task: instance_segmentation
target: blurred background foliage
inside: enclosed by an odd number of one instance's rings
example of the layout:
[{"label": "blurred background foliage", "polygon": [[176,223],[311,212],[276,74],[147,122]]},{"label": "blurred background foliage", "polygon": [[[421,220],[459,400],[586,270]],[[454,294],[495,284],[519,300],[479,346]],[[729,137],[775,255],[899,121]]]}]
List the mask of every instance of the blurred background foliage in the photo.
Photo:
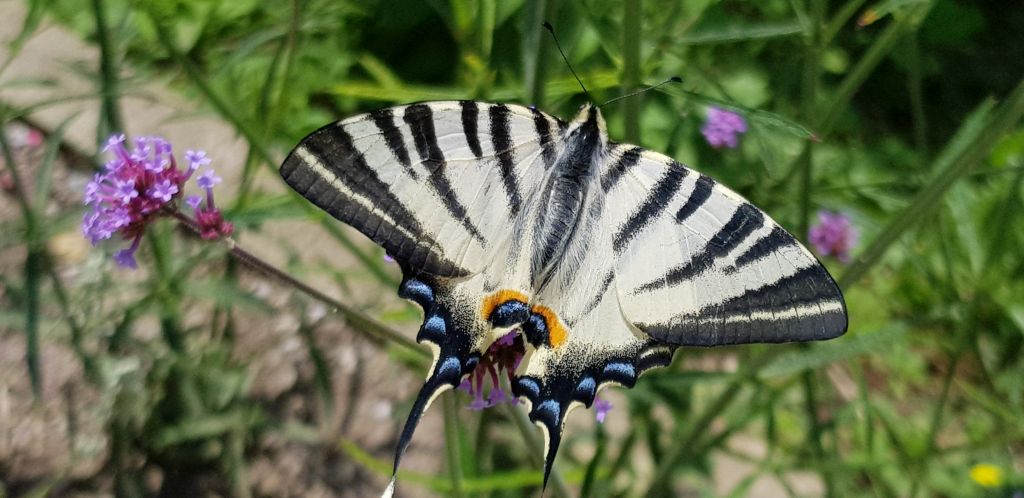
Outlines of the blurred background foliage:
[{"label": "blurred background foliage", "polygon": [[[570,429],[549,496],[716,496],[714,456],[723,453],[751,464],[752,471],[728,494],[746,497],[757,478],[777,476],[790,496],[801,495],[782,478],[793,472],[812,472],[825,496],[1021,496],[1024,491],[1024,221],[1021,195],[1024,182],[1024,6],[1009,2],[940,0],[592,1],[401,0],[381,1],[28,0],[27,34],[42,17],[65,24],[102,49],[101,65],[93,70],[101,106],[96,143],[124,127],[117,100],[143,82],[161,81],[205,106],[238,130],[248,143],[248,157],[216,159],[244,163],[245,174],[227,214],[240,230],[260,230],[269,219],[304,219],[326,226],[335,240],[361,260],[365,271],[335,277],[392,290],[396,277],[377,251],[351,238],[299,199],[254,188],[254,177],[273,178],[278,159],[305,134],[329,121],[394,103],[469,98],[533,104],[566,119],[587,100],[539,23],[551,21],[580,77],[598,102],[677,75],[685,81],[604,108],[612,137],[664,152],[730,185],[803,238],[820,208],[849,215],[861,237],[849,264],[825,260],[846,293],[852,328],[845,337],[822,344],[681,350],[673,367],[649,373],[614,410],[628,412],[628,430],[611,436],[602,427]],[[37,332],[39,319],[63,323],[91,380],[112,399],[109,459],[95,485],[121,497],[207,492],[252,497],[247,469],[262,439],[276,434],[337,448],[337,440],[284,422],[265,400],[252,399],[245,359],[232,354],[232,315],[248,308],[272,313],[275,307],[237,285],[238,267],[220,252],[183,245],[168,225],[155,229],[134,299],[81,304],[83,295],[120,284],[108,277],[61,281],[45,251],[45,214],[27,205],[18,232],[27,251],[24,274],[4,276],[6,316],[25,318],[11,329],[28,335],[26,373],[38,382]],[[537,496],[540,477],[536,433],[511,411],[477,414],[447,404],[447,473],[405,476],[403,488],[447,496]],[[699,132],[711,104],[739,112],[751,125],[737,149],[714,149]],[[389,456],[344,441],[327,462],[357,462],[376,486],[388,472]],[[317,371],[310,395],[332,407],[330,368],[305,322],[296,328]],[[375,317],[406,331],[416,328],[415,310],[383,306],[343,313],[357,333],[363,316]],[[196,308],[210,314],[209,333],[192,340],[175,317]],[[393,362],[420,375],[424,357],[384,340]],[[142,340],[130,332],[144,317],[159,317],[160,336]],[[750,455],[731,443],[739,435],[754,436],[765,448]],[[60,477],[42,486],[21,482],[9,488],[44,495]],[[160,486],[139,476],[141,469],[159,469]],[[395,423],[405,418],[406,404],[394,409]],[[5,107],[6,120],[29,112]],[[339,496],[353,483],[332,482]],[[61,130],[48,130],[50,142],[59,143]]]}]

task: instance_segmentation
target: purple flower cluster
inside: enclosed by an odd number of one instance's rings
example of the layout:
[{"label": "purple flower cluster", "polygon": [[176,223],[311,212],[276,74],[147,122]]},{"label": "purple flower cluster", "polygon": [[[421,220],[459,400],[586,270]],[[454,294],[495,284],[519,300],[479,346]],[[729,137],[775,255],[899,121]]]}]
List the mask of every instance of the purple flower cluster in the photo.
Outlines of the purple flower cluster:
[{"label": "purple flower cluster", "polygon": [[747,132],[747,124],[744,118],[738,113],[712,106],[708,108],[706,121],[701,130],[708,143],[715,149],[728,148],[735,148],[739,142],[739,135]]},{"label": "purple flower cluster", "polygon": [[858,234],[849,217],[845,214],[821,210],[818,214],[818,223],[809,229],[808,237],[811,243],[819,254],[827,256],[832,256],[844,263],[849,262],[850,252],[857,242]]},{"label": "purple flower cluster", "polygon": [[[493,343],[482,356],[473,372],[460,384],[459,389],[469,393],[473,400],[468,407],[472,410],[480,410],[492,407],[502,403],[516,404],[519,400],[502,390],[499,379],[502,374],[514,382],[514,372],[519,365],[525,353],[524,342],[518,330],[513,330]],[[490,380],[489,385],[485,390],[485,380]]]},{"label": "purple flower cluster", "polygon": [[[184,169],[178,168],[169,142],[160,137],[139,137],[134,139],[131,151],[125,145],[125,134],[111,136],[103,150],[112,154],[113,158],[106,164],[103,172],[96,174],[85,190],[84,203],[91,208],[84,216],[82,223],[83,234],[94,246],[118,233],[125,239],[131,241],[130,246],[115,253],[114,260],[122,266],[136,268],[135,254],[147,224],[156,218],[169,212],[164,208],[176,209],[173,202],[182,195],[185,183],[200,166],[208,165],[210,161],[203,152],[190,151],[185,154],[189,165]],[[209,170],[200,176],[200,187],[206,182],[207,202],[203,208],[195,206],[199,227],[207,227],[220,235],[228,235],[231,230],[230,224],[225,222],[213,204],[212,187],[219,179]]]}]

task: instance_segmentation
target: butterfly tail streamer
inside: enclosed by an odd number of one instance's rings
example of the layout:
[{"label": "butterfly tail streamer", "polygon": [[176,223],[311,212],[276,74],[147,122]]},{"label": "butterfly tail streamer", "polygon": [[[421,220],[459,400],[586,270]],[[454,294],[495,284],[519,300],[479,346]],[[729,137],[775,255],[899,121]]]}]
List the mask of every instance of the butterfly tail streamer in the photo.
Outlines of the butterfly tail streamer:
[{"label": "butterfly tail streamer", "polygon": [[381,498],[390,498],[394,492],[397,474],[401,460],[410,444],[416,429],[423,415],[435,399],[444,392],[457,386],[465,375],[473,371],[479,360],[479,354],[471,352],[467,345],[467,331],[455,325],[446,303],[444,289],[428,279],[410,276],[411,272],[403,271],[405,275],[399,289],[399,296],[413,301],[424,309],[424,320],[417,335],[417,342],[436,344],[434,364],[431,371],[417,395],[399,438],[395,452],[393,474]]}]

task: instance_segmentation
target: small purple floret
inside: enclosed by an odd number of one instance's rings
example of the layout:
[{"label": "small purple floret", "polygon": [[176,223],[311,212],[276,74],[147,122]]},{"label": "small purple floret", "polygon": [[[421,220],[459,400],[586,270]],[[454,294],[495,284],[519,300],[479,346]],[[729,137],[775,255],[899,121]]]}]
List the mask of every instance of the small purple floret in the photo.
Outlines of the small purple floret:
[{"label": "small purple floret", "polygon": [[170,201],[173,196],[179,191],[178,187],[169,180],[165,179],[151,187],[147,192],[147,194],[150,198],[158,200],[165,203]]},{"label": "small purple floret", "polygon": [[600,398],[596,398],[593,404],[593,407],[595,411],[595,417],[598,423],[604,423],[608,413],[613,407],[612,402]]},{"label": "small purple floret", "polygon": [[739,142],[739,136],[747,131],[747,124],[744,118],[738,113],[712,106],[708,108],[706,121],[701,130],[708,143],[715,149],[728,148],[735,148]]},{"label": "small purple floret", "polygon": [[208,169],[201,174],[197,179],[197,183],[199,187],[207,190],[211,189],[222,181],[221,177],[216,176],[214,170]]},{"label": "small purple floret", "polygon": [[822,210],[818,212],[818,223],[809,229],[808,237],[816,252],[824,256],[831,256],[844,263],[849,262],[850,252],[857,242],[858,238],[858,233],[847,215],[841,213]]}]

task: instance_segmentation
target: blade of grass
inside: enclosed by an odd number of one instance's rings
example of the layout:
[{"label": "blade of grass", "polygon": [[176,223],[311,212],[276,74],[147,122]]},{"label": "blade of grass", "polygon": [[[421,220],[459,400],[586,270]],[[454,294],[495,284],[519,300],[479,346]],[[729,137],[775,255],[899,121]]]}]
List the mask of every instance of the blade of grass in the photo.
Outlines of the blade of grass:
[{"label": "blade of grass", "polygon": [[[33,394],[38,401],[41,394],[42,378],[39,354],[39,283],[45,257],[45,249],[39,236],[38,218],[28,197],[7,138],[5,129],[0,129],[0,147],[6,167],[10,176],[15,196],[21,211],[25,229],[26,256],[23,271],[24,278],[22,295],[24,302],[25,317],[24,317],[26,348],[25,359]],[[5,119],[0,125],[7,125]]]},{"label": "blade of grass", "polygon": [[984,103],[965,121],[947,147],[935,161],[932,169],[940,171],[938,177],[922,190],[910,205],[891,222],[852,263],[839,279],[840,286],[844,288],[855,283],[868,273],[881,259],[890,246],[931,211],[951,185],[970,171],[1011,127],[1015,126],[1024,114],[1024,78],[998,108],[992,112],[992,102]]},{"label": "blade of grass", "polygon": [[522,45],[523,55],[523,76],[524,96],[527,102],[531,103],[539,108],[544,108],[545,100],[544,88],[546,61],[548,43],[545,43],[544,34],[542,23],[547,19],[556,0],[527,0],[525,10],[525,25]]},{"label": "blade of grass", "polygon": [[834,96],[829,99],[830,107],[816,127],[819,136],[823,138],[829,135],[841,115],[848,110],[848,105],[853,96],[882,61],[891,51],[904,35],[917,27],[931,9],[934,2],[928,1],[911,7],[902,15],[896,16],[893,22],[887,26],[840,84]]},{"label": "blade of grass", "polygon": [[798,35],[804,33],[804,27],[798,21],[790,21],[786,22],[770,22],[755,24],[743,24],[731,23],[725,26],[719,26],[712,29],[695,29],[689,33],[675,40],[676,46],[685,45],[702,45],[731,43],[784,37]]},{"label": "blade of grass", "polygon": [[[622,54],[623,60],[622,95],[626,95],[636,90],[640,83],[640,66],[641,62],[640,39],[642,35],[642,0],[625,0],[624,5],[623,30],[623,47]],[[643,95],[637,95],[623,101],[624,138],[626,142],[641,144],[640,111]]]}]

